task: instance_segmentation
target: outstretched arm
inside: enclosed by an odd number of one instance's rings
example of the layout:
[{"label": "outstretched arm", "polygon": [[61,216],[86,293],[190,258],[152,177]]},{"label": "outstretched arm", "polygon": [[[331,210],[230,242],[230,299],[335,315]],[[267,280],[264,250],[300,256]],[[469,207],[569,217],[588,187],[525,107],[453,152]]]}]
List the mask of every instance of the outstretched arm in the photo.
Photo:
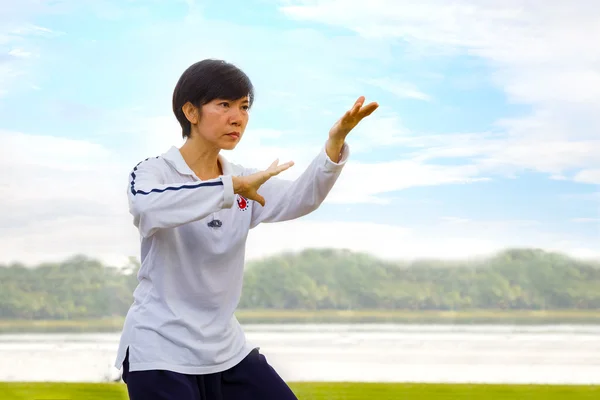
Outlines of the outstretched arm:
[{"label": "outstretched arm", "polygon": [[345,141],[348,134],[360,121],[378,108],[378,104],[373,102],[363,107],[365,98],[361,96],[349,110],[334,124],[329,133],[329,137],[324,148],[297,180],[291,181],[272,179],[260,188],[260,192],[263,198],[262,207],[255,205],[252,211],[251,229],[262,222],[274,222],[290,220],[303,216],[317,209],[325,199],[335,184],[347,160],[349,153],[348,146]]},{"label": "outstretched arm", "polygon": [[252,211],[251,229],[263,222],[277,222],[289,220],[301,217],[317,209],[332,189],[340,174],[349,154],[348,145],[343,145],[341,152],[336,158],[340,162],[333,162],[328,155],[325,148],[317,155],[302,174],[295,181],[280,179],[271,179],[259,188],[259,192],[265,200],[264,206],[253,204]]}]

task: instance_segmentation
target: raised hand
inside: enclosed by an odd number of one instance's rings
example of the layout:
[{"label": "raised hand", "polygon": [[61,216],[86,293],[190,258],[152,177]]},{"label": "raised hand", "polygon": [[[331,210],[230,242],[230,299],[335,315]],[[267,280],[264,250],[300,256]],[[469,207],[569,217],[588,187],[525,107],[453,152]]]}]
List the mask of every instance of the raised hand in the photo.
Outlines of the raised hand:
[{"label": "raised hand", "polygon": [[253,174],[239,177],[234,175],[233,180],[233,187],[234,193],[239,194],[244,197],[259,202],[264,208],[265,204],[265,200],[257,191],[268,179],[279,174],[294,165],[293,160],[284,164],[279,165],[279,160],[275,160],[266,170],[257,172]]},{"label": "raised hand", "polygon": [[372,102],[364,106],[365,98],[364,96],[360,96],[350,110],[349,110],[334,124],[329,133],[329,139],[335,142],[343,142],[350,131],[356,127],[360,121],[374,112],[379,106],[377,102]]}]

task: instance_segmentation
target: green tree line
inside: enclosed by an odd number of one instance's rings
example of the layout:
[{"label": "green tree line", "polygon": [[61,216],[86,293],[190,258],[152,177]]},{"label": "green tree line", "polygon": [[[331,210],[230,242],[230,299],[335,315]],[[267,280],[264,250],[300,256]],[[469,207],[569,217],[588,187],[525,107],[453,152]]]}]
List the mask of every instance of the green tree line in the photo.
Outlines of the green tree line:
[{"label": "green tree line", "polygon": [[[241,309],[364,310],[582,310],[600,309],[600,263],[575,259],[561,254],[535,249],[509,249],[480,260],[450,261],[425,259],[409,262],[386,261],[371,255],[339,250],[309,250],[297,253],[287,253],[247,263],[243,293],[240,305]],[[124,316],[132,301],[132,293],[136,286],[139,263],[133,258],[125,268],[114,268],[84,256],[77,256],[62,262],[28,266],[20,264],[0,265],[0,319],[70,319]]]}]

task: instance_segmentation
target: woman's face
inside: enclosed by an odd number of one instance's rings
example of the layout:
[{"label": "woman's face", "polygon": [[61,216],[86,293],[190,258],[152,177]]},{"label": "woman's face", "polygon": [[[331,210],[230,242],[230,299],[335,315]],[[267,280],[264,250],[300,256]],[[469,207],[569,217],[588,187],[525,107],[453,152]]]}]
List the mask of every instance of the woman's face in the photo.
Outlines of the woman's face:
[{"label": "woman's face", "polygon": [[198,118],[192,118],[192,135],[200,135],[203,140],[221,149],[229,150],[234,149],[241,139],[247,125],[249,118],[249,101],[247,96],[237,100],[232,100],[216,99],[202,106],[198,114]]}]

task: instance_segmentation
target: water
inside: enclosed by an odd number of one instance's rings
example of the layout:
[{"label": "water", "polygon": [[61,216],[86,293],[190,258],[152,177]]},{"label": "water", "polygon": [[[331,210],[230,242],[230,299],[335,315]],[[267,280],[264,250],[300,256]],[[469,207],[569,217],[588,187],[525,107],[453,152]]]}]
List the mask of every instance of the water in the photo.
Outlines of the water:
[{"label": "water", "polygon": [[[516,383],[583,384],[600,384],[600,326],[453,326],[421,325],[246,325],[245,329],[249,340],[259,345],[269,361],[287,381],[336,381]],[[112,366],[119,338],[119,334],[0,334],[0,381],[48,381],[95,382],[118,379],[119,371]]]}]

